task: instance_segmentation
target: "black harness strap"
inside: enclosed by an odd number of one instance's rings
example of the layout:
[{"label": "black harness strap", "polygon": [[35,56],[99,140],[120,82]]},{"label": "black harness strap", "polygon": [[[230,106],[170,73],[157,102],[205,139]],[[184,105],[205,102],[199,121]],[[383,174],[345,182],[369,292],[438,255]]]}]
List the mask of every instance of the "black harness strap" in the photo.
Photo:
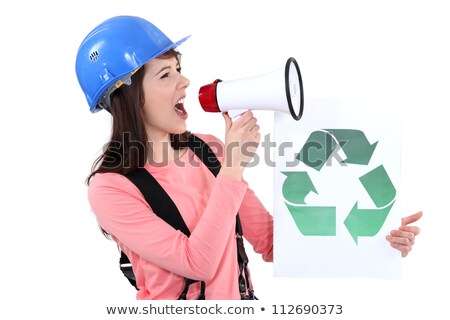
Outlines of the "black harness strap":
[{"label": "black harness strap", "polygon": [[221,164],[212,150],[208,144],[198,137],[194,135],[191,135],[188,142],[189,147],[196,155],[208,168],[212,172],[214,176],[217,176],[221,168]]},{"label": "black harness strap", "polygon": [[[125,176],[138,187],[147,202],[152,208],[155,214],[167,223],[176,229],[181,231],[189,237],[190,232],[176,206],[170,197],[152,175],[143,167]],[[242,234],[242,228],[238,213],[236,219],[237,246],[239,270],[239,288],[242,300],[257,299],[254,295],[247,266],[248,262],[248,258],[245,252]],[[195,135],[191,135],[188,144],[189,148],[197,155],[215,176],[220,172],[221,165],[211,148],[205,142]],[[128,257],[121,251],[120,268],[124,274],[133,286],[138,289],[133,271]],[[178,299],[185,300],[191,284],[199,282],[196,280],[185,278],[185,286]],[[201,291],[198,300],[205,300],[205,283],[201,280]]]},{"label": "black harness strap", "polygon": [[[167,223],[177,230],[179,230],[189,237],[190,236],[190,232],[176,206],[170,197],[153,176],[144,168],[139,168],[138,170],[126,175],[138,188],[144,196],[145,199],[152,208],[155,214]],[[185,287],[178,299],[181,300],[186,300],[186,295],[190,285],[199,281],[196,280],[185,278]],[[130,275],[130,268],[132,273],[131,263],[125,272],[122,270],[125,276]],[[129,281],[137,288],[135,276],[133,272],[132,280]],[[201,300],[206,295],[202,291],[198,299]],[[121,255],[121,259],[126,263],[124,256],[126,257],[122,250]],[[125,265],[121,262],[121,268]]]},{"label": "black harness strap", "polygon": [[128,258],[123,251],[120,251],[121,257],[120,255],[119,264],[121,270],[124,275],[128,280],[136,289],[137,290],[139,290],[136,281],[135,275],[132,269],[132,266]]},{"label": "black harness strap", "polygon": [[141,168],[135,171],[126,175],[139,189],[144,196],[145,199],[150,206],[156,205],[155,209],[157,216],[176,229],[182,231],[185,235],[190,236],[190,232],[173,201],[153,176],[144,168]]}]

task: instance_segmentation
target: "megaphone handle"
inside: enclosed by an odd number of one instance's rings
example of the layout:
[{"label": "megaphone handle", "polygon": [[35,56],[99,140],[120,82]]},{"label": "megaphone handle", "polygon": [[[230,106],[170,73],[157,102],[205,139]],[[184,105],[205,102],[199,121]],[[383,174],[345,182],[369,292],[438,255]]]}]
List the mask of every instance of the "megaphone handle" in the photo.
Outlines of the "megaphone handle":
[{"label": "megaphone handle", "polygon": [[249,110],[241,109],[243,110],[228,110],[228,114],[232,120],[233,123],[237,121],[243,113],[244,113]]}]

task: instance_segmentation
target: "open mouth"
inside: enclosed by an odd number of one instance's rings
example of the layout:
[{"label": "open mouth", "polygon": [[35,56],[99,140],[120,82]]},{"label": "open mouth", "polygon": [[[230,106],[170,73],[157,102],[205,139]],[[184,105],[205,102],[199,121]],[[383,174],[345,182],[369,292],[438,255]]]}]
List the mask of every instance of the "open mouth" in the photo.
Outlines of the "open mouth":
[{"label": "open mouth", "polygon": [[175,110],[179,115],[184,117],[187,116],[187,113],[184,107],[184,98],[183,98],[179,100],[175,106]]}]

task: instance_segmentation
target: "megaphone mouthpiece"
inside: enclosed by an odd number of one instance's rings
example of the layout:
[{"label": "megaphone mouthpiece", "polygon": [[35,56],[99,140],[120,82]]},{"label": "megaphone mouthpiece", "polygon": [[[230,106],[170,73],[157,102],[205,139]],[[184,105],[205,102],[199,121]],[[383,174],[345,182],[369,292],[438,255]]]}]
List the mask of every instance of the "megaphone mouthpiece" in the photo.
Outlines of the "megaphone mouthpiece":
[{"label": "megaphone mouthpiece", "polygon": [[204,110],[204,111],[209,112],[222,112],[221,111],[218,105],[216,93],[217,91],[217,84],[222,80],[218,79],[212,83],[205,85],[200,88],[198,97],[201,105]]}]

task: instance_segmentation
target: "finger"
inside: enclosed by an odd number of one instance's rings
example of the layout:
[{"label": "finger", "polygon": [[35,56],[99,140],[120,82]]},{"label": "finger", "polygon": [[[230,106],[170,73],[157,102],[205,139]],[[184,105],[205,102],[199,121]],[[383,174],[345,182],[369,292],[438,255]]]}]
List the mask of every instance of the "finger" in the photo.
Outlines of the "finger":
[{"label": "finger", "polygon": [[408,255],[408,254],[412,249],[412,245],[410,245],[405,243],[410,241],[409,240],[405,238],[403,238],[393,237],[389,235],[385,238],[390,242],[391,247],[392,247],[402,252],[402,256],[404,257]]},{"label": "finger", "polygon": [[415,234],[413,235],[417,235],[420,234],[421,231],[419,227],[417,226],[402,226],[398,229],[402,231],[411,232]]},{"label": "finger", "polygon": [[259,125],[255,123],[255,125],[251,128],[250,132],[255,132],[253,133],[259,132],[260,128],[260,127]]},{"label": "finger", "polygon": [[240,115],[240,117],[233,123],[237,126],[243,127],[244,126],[253,118],[253,114],[251,111],[247,111]]},{"label": "finger", "polygon": [[402,218],[402,224],[403,226],[406,225],[413,223],[420,219],[422,217],[423,213],[424,212],[420,211],[415,214]]},{"label": "finger", "polygon": [[394,243],[394,244],[406,246],[412,246],[412,244],[409,238],[405,237],[400,237],[389,235],[385,238],[392,244]]},{"label": "finger", "polygon": [[391,243],[390,245],[394,248],[402,252],[402,257],[406,257],[408,254],[412,249],[412,247],[408,246],[401,245],[396,243]]},{"label": "finger", "polygon": [[245,121],[245,123],[243,123],[242,127],[246,127],[245,128],[250,130],[251,132],[252,128],[256,125],[257,121],[257,119],[255,117],[251,116],[250,118]]},{"label": "finger", "polygon": [[402,231],[396,230],[392,230],[390,234],[393,237],[406,238],[410,240],[411,245],[413,245],[415,240],[415,234],[411,232]]},{"label": "finger", "polygon": [[256,138],[258,145],[259,145],[261,138],[261,134],[258,132],[256,136]]}]

